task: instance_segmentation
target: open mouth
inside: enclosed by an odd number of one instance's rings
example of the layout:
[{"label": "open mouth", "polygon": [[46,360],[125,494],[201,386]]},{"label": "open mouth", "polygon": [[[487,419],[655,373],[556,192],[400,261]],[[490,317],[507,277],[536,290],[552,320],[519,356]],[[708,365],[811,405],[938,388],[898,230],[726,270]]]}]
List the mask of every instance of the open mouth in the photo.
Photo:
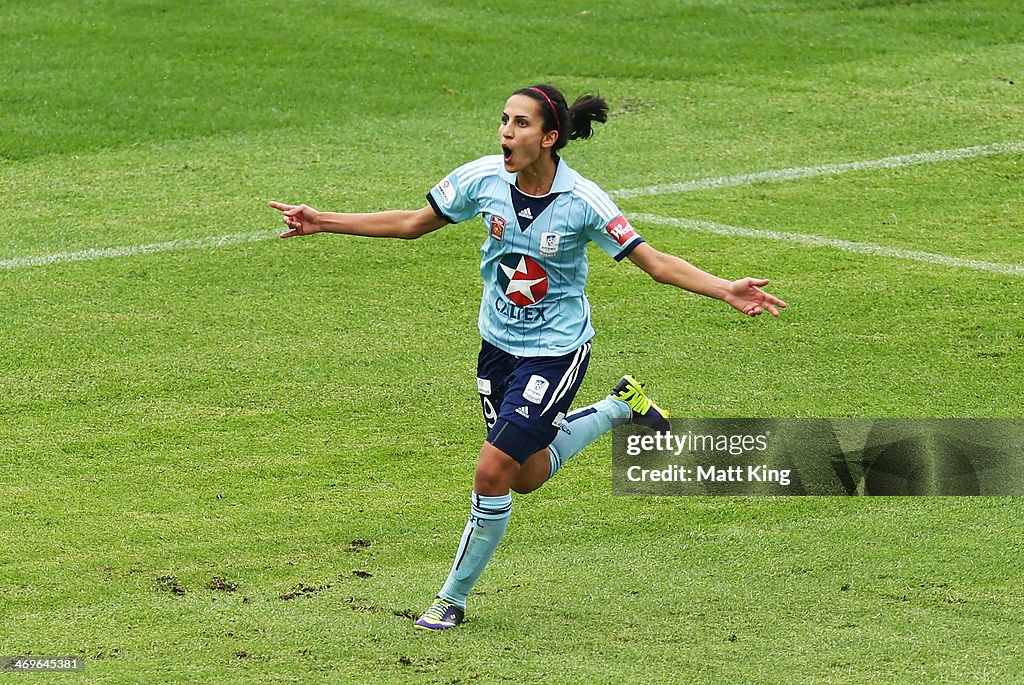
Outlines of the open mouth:
[{"label": "open mouth", "polygon": [[502,148],[504,159],[507,163],[512,155],[512,151],[507,145],[502,145]]}]

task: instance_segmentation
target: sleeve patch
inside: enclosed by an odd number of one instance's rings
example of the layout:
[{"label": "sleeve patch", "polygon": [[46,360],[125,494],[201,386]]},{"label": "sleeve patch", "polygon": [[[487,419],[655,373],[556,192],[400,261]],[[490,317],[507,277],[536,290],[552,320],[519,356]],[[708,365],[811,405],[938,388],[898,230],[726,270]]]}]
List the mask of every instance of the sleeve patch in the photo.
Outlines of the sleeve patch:
[{"label": "sleeve patch", "polygon": [[456,189],[449,176],[447,177],[437,184],[436,188],[446,204],[451,204],[457,195]]},{"label": "sleeve patch", "polygon": [[636,232],[623,215],[620,214],[607,225],[605,230],[620,246],[624,246],[637,236]]}]

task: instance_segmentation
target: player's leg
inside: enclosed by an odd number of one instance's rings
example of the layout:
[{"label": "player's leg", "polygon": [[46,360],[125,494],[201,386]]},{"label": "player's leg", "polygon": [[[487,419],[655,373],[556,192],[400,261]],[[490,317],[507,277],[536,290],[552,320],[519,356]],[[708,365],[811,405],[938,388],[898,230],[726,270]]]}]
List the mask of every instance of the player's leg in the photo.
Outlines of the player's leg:
[{"label": "player's leg", "polygon": [[546,448],[533,454],[520,467],[511,484],[511,489],[518,494],[526,494],[535,490],[549,479],[551,468],[550,450]]},{"label": "player's leg", "polygon": [[[436,600],[419,618],[414,624],[416,628],[438,630],[454,627],[463,621],[468,594],[494,552],[506,528],[511,512],[510,485],[519,467],[519,462],[503,450],[488,441],[484,443],[478,459],[469,517],[461,538],[449,575]],[[483,342],[478,359],[477,383],[484,420],[490,434],[498,422],[506,391],[519,359]]]},{"label": "player's leg", "polygon": [[510,487],[521,467],[531,456],[543,450],[553,439],[581,382],[589,360],[590,343],[586,343],[572,353],[558,357],[520,358],[512,356],[484,343],[478,362],[478,387],[489,432],[478,461],[470,517],[461,539],[451,571],[435,602],[416,622],[417,628],[444,629],[453,627],[463,620],[467,597],[494,552],[506,527],[511,511]]},{"label": "player's leg", "polygon": [[507,527],[512,507],[510,484],[519,468],[519,463],[489,442],[485,442],[480,452],[471,503],[470,515],[459,544],[451,570],[435,601],[414,624],[416,628],[438,630],[454,627],[463,621],[468,596],[496,549]]},{"label": "player's leg", "polygon": [[623,376],[608,396],[598,402],[570,413],[561,423],[559,431],[548,448],[533,454],[521,467],[511,485],[516,493],[527,493],[533,491],[556,474],[567,461],[614,427],[631,422],[646,425],[659,431],[668,431],[667,412],[659,407],[645,393],[643,387],[630,376]]}]

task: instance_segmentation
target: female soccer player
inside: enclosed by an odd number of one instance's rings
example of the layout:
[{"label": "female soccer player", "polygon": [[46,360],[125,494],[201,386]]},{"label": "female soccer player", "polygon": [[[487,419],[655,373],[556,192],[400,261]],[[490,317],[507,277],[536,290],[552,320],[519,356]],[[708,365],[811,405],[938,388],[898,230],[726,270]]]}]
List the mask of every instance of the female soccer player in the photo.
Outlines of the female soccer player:
[{"label": "female soccer player", "polygon": [[591,137],[593,122],[606,122],[608,105],[600,96],[584,95],[569,106],[557,88],[544,84],[517,90],[504,104],[498,136],[502,155],[484,157],[455,169],[427,194],[428,205],[416,211],[395,210],[365,214],[321,212],[307,206],[271,202],[287,226],[282,238],[326,232],[373,237],[414,238],[479,215],[487,232],[480,269],[484,285],[478,325],[483,340],[478,359],[477,383],[488,432],[478,458],[470,514],[449,575],[433,604],[414,622],[417,628],[436,630],[451,628],[463,622],[467,598],[505,531],[512,507],[511,490],[526,494],[549,480],[565,462],[611,428],[631,421],[667,431],[667,413],[654,404],[631,376],[624,376],[605,399],[569,414],[569,408],[587,370],[593,333],[584,287],[587,276],[586,243],[594,241],[616,260],[627,258],[657,281],[721,300],[750,317],[766,311],[776,317],[787,304],[760,289],[768,280],[748,278],[730,282],[702,271],[682,259],[658,251],[643,240],[604,191],[571,169],[558,153],[570,140]]}]

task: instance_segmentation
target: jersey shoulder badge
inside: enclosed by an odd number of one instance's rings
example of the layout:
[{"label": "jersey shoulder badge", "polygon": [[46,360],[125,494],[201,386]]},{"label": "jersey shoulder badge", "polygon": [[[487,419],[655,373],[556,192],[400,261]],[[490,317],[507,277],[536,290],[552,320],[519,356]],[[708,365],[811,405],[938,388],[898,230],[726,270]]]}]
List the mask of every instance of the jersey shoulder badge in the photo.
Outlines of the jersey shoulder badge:
[{"label": "jersey shoulder badge", "polygon": [[605,230],[620,246],[624,246],[630,242],[637,234],[626,218],[620,214],[607,224]]}]

